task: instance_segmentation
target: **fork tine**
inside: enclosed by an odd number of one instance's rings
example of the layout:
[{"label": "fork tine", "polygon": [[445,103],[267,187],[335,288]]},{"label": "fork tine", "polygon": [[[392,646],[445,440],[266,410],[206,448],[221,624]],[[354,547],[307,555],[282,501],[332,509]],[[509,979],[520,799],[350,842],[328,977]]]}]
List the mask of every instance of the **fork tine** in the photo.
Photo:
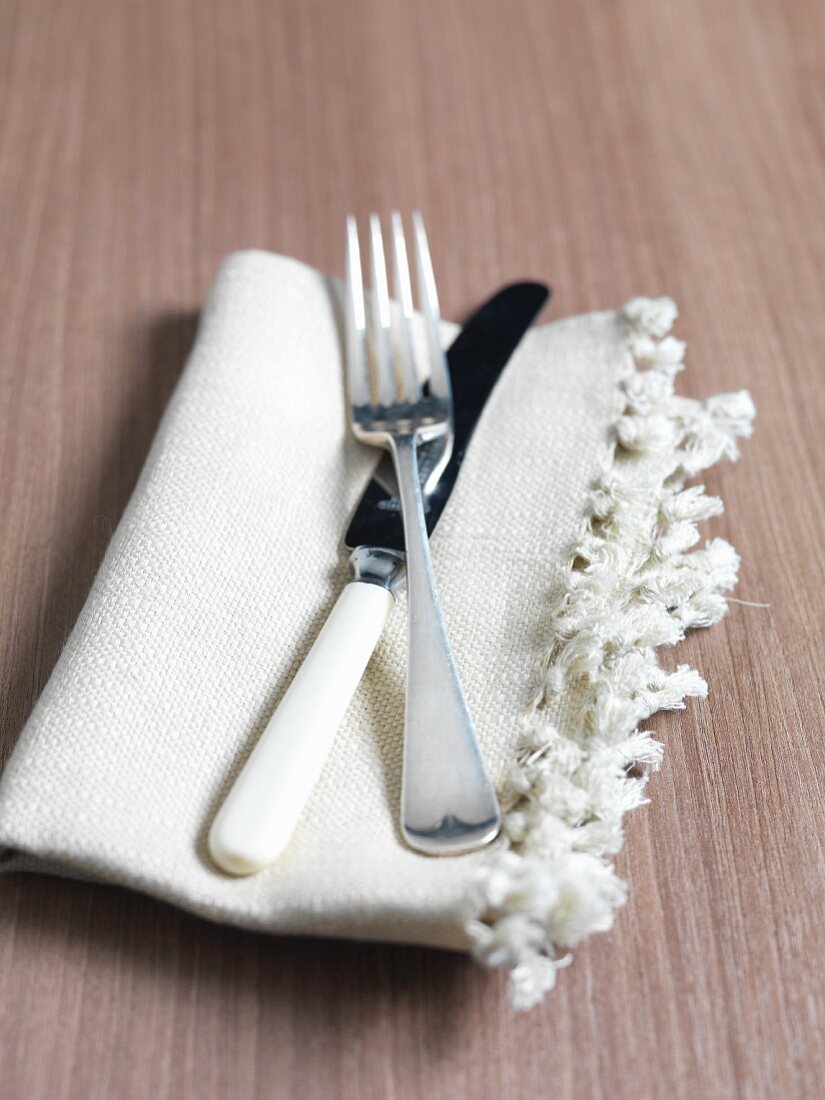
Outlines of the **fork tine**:
[{"label": "fork tine", "polygon": [[441,344],[439,328],[440,314],[434,275],[425,227],[420,212],[414,211],[412,215],[420,305],[425,320],[430,372],[430,392],[438,397],[449,398],[451,392],[445,354]]},{"label": "fork tine", "polygon": [[402,329],[398,343],[404,385],[406,392],[406,400],[413,402],[421,397],[421,387],[414,361],[413,303],[410,273],[402,217],[398,211],[392,211],[391,216],[393,239],[394,269],[394,284],[395,296],[400,305],[402,317]]},{"label": "fork tine", "polygon": [[367,404],[370,399],[368,367],[366,357],[366,324],[364,290],[356,219],[350,214],[347,218],[347,280],[346,303],[347,363],[346,368],[349,398],[353,405]]},{"label": "fork tine", "polygon": [[396,387],[393,367],[391,333],[391,317],[386,266],[380,220],[377,214],[373,213],[370,218],[373,306],[373,345],[377,376],[378,402],[383,405],[391,405],[396,399]]}]

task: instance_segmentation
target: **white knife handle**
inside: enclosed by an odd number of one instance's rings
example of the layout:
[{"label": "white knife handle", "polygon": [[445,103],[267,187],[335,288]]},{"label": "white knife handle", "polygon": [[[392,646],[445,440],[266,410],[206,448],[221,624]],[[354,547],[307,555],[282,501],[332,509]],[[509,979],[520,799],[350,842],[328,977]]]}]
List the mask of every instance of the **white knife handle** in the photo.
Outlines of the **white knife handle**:
[{"label": "white knife handle", "polygon": [[311,649],[267,725],[214,820],[209,835],[209,855],[220,868],[233,875],[253,874],[271,864],[285,849],[321,771],[338,728],[382,632],[395,598],[382,585],[355,581],[345,587]]}]

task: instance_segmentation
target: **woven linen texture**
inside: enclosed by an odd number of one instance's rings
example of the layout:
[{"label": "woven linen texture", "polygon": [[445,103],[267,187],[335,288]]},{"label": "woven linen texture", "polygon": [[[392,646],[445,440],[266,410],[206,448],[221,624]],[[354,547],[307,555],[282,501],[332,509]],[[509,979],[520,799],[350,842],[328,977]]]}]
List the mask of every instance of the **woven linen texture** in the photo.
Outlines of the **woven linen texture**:
[{"label": "woven linen texture", "polygon": [[[247,879],[229,879],[211,866],[204,843],[213,815],[348,578],[342,534],[378,455],[353,441],[346,426],[338,283],[295,261],[262,252],[244,252],[225,261],[202,316],[198,339],[75,629],[0,781],[0,840],[6,869],[41,869],[123,883],[217,920],[260,929],[467,947],[465,919],[481,856],[434,861],[405,849],[398,834],[406,640],[405,601],[402,593],[287,853],[268,871]],[[432,545],[440,591],[460,671],[494,780],[501,784],[513,760],[545,642],[547,592],[580,528],[589,488],[609,456],[616,387],[628,357],[617,315],[599,312],[531,330],[512,359],[486,409]]]}]

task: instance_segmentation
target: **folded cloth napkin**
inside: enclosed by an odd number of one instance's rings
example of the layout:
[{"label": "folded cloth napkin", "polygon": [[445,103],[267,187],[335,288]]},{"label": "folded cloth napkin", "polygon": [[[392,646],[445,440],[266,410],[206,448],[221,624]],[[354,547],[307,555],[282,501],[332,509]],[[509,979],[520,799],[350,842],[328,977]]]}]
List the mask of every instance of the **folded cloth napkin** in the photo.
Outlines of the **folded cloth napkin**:
[{"label": "folded cloth napkin", "polygon": [[273,868],[247,879],[228,878],[210,864],[205,841],[212,818],[348,577],[342,533],[378,456],[352,439],[345,420],[338,283],[291,259],[257,251],[234,254],[223,264],[201,320],[198,338],[83,611],[0,781],[0,841],[3,869],[44,870],[126,884],[213,919],[258,929],[473,948],[485,962],[511,967],[515,1003],[529,1006],[550,987],[566,949],[591,931],[608,927],[625,893],[609,862],[621,842],[621,812],[640,801],[645,773],[659,761],[660,747],[636,727],[651,711],[705,691],[697,673],[659,671],[653,648],[724,614],[723,590],[735,582],[737,556],[718,540],[691,554],[698,520],[719,510],[719,503],[683,486],[684,478],[736,449],[735,438],[748,432],[753,409],[744,393],[701,403],[673,396],[684,345],[665,334],[676,314],[670,300],[637,299],[622,311],[576,317],[530,331],[509,364],[482,417],[431,548],[450,635],[486,759],[504,800],[506,832],[494,850],[452,859],[429,859],[405,848],[398,832],[405,670],[405,598],[403,592],[289,848]]}]

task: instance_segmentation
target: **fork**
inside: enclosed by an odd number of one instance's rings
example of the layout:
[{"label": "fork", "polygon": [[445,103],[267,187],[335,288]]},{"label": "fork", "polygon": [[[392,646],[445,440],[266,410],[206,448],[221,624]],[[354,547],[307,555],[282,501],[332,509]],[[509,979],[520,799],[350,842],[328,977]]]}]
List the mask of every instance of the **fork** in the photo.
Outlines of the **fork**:
[{"label": "fork", "polygon": [[440,338],[437,293],[426,232],[420,213],[412,214],[414,252],[420,309],[424,319],[428,383],[422,384],[416,362],[410,270],[402,218],[396,210],[391,214],[394,284],[400,319],[393,324],[381,224],[376,213],[369,218],[372,295],[369,326],[362,273],[357,223],[351,215],[347,221],[347,375],[352,430],[358,441],[388,449],[393,458],[405,533],[408,598],[408,655],[401,816],[402,835],[411,847],[427,854],[453,855],[478,848],[493,840],[500,828],[500,808],[481,753],[449,641],[436,586],[425,522],[418,459],[418,445],[439,438],[451,442],[453,415],[449,374]]}]

